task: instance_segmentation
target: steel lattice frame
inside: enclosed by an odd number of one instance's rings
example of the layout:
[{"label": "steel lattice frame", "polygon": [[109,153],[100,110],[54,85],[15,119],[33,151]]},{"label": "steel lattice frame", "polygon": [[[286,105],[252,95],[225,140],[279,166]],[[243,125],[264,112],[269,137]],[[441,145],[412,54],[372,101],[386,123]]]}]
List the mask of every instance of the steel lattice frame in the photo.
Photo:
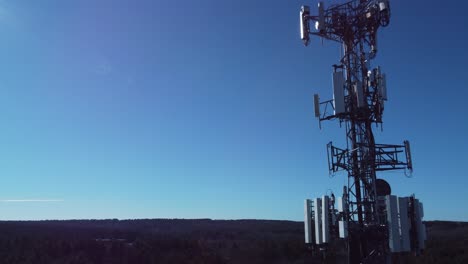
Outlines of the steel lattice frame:
[{"label": "steel lattice frame", "polygon": [[[382,123],[383,103],[376,84],[371,82],[368,77],[369,62],[375,55],[374,46],[376,42],[378,28],[388,25],[390,16],[389,9],[387,14],[381,14],[378,7],[379,1],[369,1],[355,0],[339,5],[333,6],[324,11],[322,17],[308,15],[306,19],[310,21],[320,21],[326,25],[317,32],[307,32],[310,34],[341,43],[344,50],[344,55],[340,61],[340,65],[334,65],[334,71],[342,70],[345,74],[346,79],[345,92],[345,112],[331,115],[327,114],[328,110],[334,107],[333,100],[326,101],[320,104],[326,109],[319,118],[320,121],[338,119],[346,125],[347,149],[342,149],[334,147],[331,142],[327,146],[329,167],[331,174],[344,169],[348,173],[347,200],[349,208],[345,220],[349,221],[350,233],[354,234],[358,243],[359,253],[356,258],[361,261],[370,260],[372,254],[386,254],[387,248],[385,223],[386,219],[381,218],[377,207],[376,176],[377,171],[401,169],[407,169],[412,170],[411,160],[409,152],[409,144],[399,145],[375,144],[372,125]],[[359,103],[357,89],[362,89],[365,98]],[[399,154],[407,151],[406,160],[399,159]]]}]

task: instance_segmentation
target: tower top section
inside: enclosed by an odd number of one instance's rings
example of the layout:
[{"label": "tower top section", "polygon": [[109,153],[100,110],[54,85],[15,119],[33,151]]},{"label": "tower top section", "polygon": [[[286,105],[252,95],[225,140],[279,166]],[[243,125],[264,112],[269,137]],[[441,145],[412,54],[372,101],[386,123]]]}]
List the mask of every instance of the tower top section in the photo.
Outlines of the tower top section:
[{"label": "tower top section", "polygon": [[[346,43],[355,42],[363,39],[370,48],[368,55],[369,58],[374,58],[377,51],[377,39],[376,35],[379,27],[388,25],[390,21],[390,5],[388,0],[372,0],[368,1],[358,0],[354,0],[342,4],[329,6],[326,10],[323,2],[319,2],[317,6],[317,15],[311,15],[311,7],[303,5],[300,11],[300,36],[306,47],[310,41],[310,35],[316,35],[329,40]],[[313,29],[311,27],[312,23]]]}]

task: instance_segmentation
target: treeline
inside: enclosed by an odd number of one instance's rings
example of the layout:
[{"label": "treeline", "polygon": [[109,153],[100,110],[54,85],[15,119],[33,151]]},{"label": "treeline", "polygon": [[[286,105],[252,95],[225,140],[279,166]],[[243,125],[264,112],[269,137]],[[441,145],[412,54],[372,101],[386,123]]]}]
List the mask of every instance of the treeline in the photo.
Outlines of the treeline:
[{"label": "treeline", "polygon": [[251,220],[224,221],[204,219],[193,220],[167,219],[158,219],[154,220],[87,220],[51,221],[0,222],[0,263],[32,263],[36,264],[67,263],[85,264],[90,263],[102,263],[106,264],[119,263],[271,263],[310,263],[311,256],[303,242],[303,226],[300,222]]},{"label": "treeline", "polygon": [[[191,220],[171,219],[146,219],[141,220],[81,220],[59,221],[0,221],[0,264],[98,264],[115,264],[134,263],[138,264],[165,263],[181,264],[186,263],[306,263],[321,263],[311,253],[304,243],[303,223],[288,221],[250,220],[235,220],[231,221],[202,219]],[[427,247],[421,256],[402,255],[395,263],[468,263],[468,223],[446,222],[427,222],[428,238]]]}]

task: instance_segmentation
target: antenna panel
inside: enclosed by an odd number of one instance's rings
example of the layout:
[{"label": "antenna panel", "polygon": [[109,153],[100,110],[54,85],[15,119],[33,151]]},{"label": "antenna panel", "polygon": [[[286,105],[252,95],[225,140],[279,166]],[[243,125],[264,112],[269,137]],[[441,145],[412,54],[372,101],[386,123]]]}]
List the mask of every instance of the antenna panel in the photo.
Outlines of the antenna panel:
[{"label": "antenna panel", "polygon": [[325,195],[325,196],[322,197],[322,226],[323,236],[322,234],[323,243],[328,243],[330,239],[329,226],[329,197]]},{"label": "antenna panel", "polygon": [[319,96],[318,94],[314,94],[314,107],[315,117],[319,118],[320,116],[320,107]]},{"label": "antenna panel", "polygon": [[358,108],[364,107],[365,105],[365,100],[364,93],[362,85],[362,82],[359,81],[358,80],[354,86],[354,89],[357,100],[357,104]]},{"label": "antenna panel", "polygon": [[423,236],[424,241],[428,239],[427,238],[426,226],[423,222],[422,226],[422,230]]},{"label": "antenna panel", "polygon": [[405,140],[404,143],[406,155],[407,163],[407,168],[411,171],[413,170],[412,161],[410,145],[410,142],[407,140]]},{"label": "antenna panel", "polygon": [[339,237],[342,238],[347,238],[348,236],[348,223],[345,221],[339,221]]},{"label": "antenna panel", "polygon": [[398,208],[400,224],[401,247],[401,252],[407,252],[411,251],[410,240],[409,231],[409,227],[408,206],[408,198],[406,197],[399,197],[398,200]]},{"label": "antenna panel", "polygon": [[418,199],[413,200],[415,201],[415,211],[416,229],[418,237],[418,241],[419,249],[421,250],[425,248],[425,239],[426,241],[425,227],[423,223],[422,222],[422,218],[421,214],[422,210],[422,203],[420,203]]},{"label": "antenna panel", "polygon": [[389,245],[391,252],[400,252],[401,248],[400,247],[400,238],[399,229],[398,212],[397,197],[393,195],[388,195],[387,194],[386,199],[387,218],[389,233]]},{"label": "antenna panel", "polygon": [[305,208],[304,209],[304,221],[305,239],[305,243],[313,243],[312,230],[312,218],[311,205],[312,201],[308,199],[306,199],[304,203]]},{"label": "antenna panel", "polygon": [[342,212],[346,211],[347,205],[346,201],[342,198],[344,197],[338,197],[337,200],[337,208],[338,212]]},{"label": "antenna panel", "polygon": [[424,214],[423,203],[420,202],[419,204],[420,214],[421,220],[424,216]]},{"label": "antenna panel", "polygon": [[323,243],[322,236],[322,223],[321,219],[322,209],[322,202],[320,198],[315,198],[314,201],[314,209],[315,229],[315,240],[316,244],[321,244]]},{"label": "antenna panel", "polygon": [[310,14],[310,8],[307,6],[303,6],[301,7],[300,16],[300,36],[306,46],[308,45],[309,39],[309,24],[307,19]]},{"label": "antenna panel", "polygon": [[334,72],[333,75],[333,89],[334,109],[334,113],[335,115],[340,114],[345,112],[344,90],[345,84],[345,80],[343,74],[344,73],[340,71],[338,72]]},{"label": "antenna panel", "polygon": [[380,97],[384,100],[388,100],[387,95],[387,87],[386,78],[386,74],[381,74],[381,77],[379,87],[379,93]]},{"label": "antenna panel", "polygon": [[324,10],[324,6],[323,2],[319,2],[318,5],[318,21],[316,21],[315,27],[318,32],[323,33],[325,29],[325,23]]}]

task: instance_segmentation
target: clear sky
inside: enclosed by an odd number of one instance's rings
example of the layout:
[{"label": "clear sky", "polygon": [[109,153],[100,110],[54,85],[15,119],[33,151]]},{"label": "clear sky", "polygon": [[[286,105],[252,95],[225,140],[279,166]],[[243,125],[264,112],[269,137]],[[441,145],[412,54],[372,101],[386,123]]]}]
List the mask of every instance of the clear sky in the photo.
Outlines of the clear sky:
[{"label": "clear sky", "polygon": [[[139,218],[205,218],[228,219],[251,218],[303,220],[303,199],[320,196],[333,189],[339,195],[347,176],[341,173],[329,179],[325,144],[332,140],[338,145],[344,142],[345,132],[336,122],[324,124],[321,131],[313,114],[312,95],[318,92],[323,99],[331,98],[331,66],[339,60],[339,45],[314,39],[306,49],[299,38],[298,12],[302,3],[315,7],[316,1],[281,1],[147,0],[13,1],[1,0],[0,8],[0,219]],[[381,65],[387,76],[389,98],[384,115],[384,132],[376,132],[377,141],[383,143],[401,143],[405,139],[411,140],[415,171],[412,179],[402,173],[386,173],[381,175],[391,183],[395,195],[404,196],[414,193],[423,201],[427,219],[468,220],[468,175],[463,167],[468,160],[467,79],[467,2],[445,3],[438,1],[411,1],[393,0],[390,26],[379,31],[379,54],[373,65]]]}]

